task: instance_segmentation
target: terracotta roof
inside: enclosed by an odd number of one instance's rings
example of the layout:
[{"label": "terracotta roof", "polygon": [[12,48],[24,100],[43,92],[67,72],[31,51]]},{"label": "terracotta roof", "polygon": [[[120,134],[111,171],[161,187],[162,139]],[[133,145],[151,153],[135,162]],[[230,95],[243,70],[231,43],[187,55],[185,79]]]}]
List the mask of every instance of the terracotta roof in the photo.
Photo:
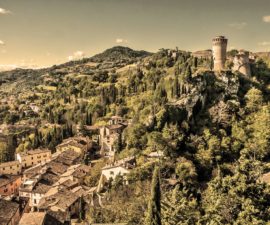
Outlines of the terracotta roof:
[{"label": "terracotta roof", "polygon": [[47,193],[47,191],[52,187],[48,185],[45,184],[39,183],[33,188],[32,192],[35,193],[43,194]]},{"label": "terracotta roof", "polygon": [[1,175],[0,178],[0,187],[4,186],[8,184],[17,180],[18,179],[20,179],[20,176],[12,175]]},{"label": "terracotta roof", "polygon": [[112,115],[111,119],[123,119],[123,117],[119,116],[115,116],[117,115],[113,116]]},{"label": "terracotta roof", "polygon": [[47,152],[51,153],[51,150],[47,149],[37,149],[33,150],[29,150],[25,152],[19,153],[17,153],[21,155],[19,156],[25,156],[38,154],[49,153]]},{"label": "terracotta roof", "polygon": [[57,211],[59,210],[63,212],[65,212],[72,204],[78,200],[79,196],[76,194],[66,189],[61,189],[63,190],[60,190],[56,193],[46,197],[43,197],[40,201],[38,208],[43,209],[49,209],[53,211]]},{"label": "terracotta roof", "polygon": [[73,140],[71,140],[67,142],[64,142],[56,146],[56,148],[68,146],[73,146],[83,149],[84,147],[84,145],[80,144],[77,142]]},{"label": "terracotta roof", "polygon": [[18,161],[11,161],[9,162],[5,162],[0,164],[0,167],[5,167],[9,166],[20,165],[20,162]]},{"label": "terracotta roof", "polygon": [[48,170],[46,171],[49,171],[57,175],[60,175],[64,173],[64,171],[65,173],[68,167],[68,165],[66,165],[56,160],[49,162],[47,165]]},{"label": "terracotta roof", "polygon": [[15,203],[16,202],[9,201],[2,199],[0,199],[0,220],[1,222],[6,221],[10,221],[12,218],[16,213],[19,208],[19,204]]},{"label": "terracotta roof", "polygon": [[54,184],[54,183],[58,181],[59,177],[59,175],[57,175],[50,171],[47,171],[47,172],[43,174],[41,180],[38,182],[49,186],[50,186]]},{"label": "terracotta roof", "polygon": [[58,162],[65,164],[66,165],[70,165],[74,164],[75,161],[79,159],[81,155],[73,150],[70,149],[70,150],[65,151],[58,155],[56,159],[53,161]]},{"label": "terracotta roof", "polygon": [[96,126],[92,125],[94,126],[89,126],[85,125],[84,127],[86,130],[95,131],[100,129],[100,126]]},{"label": "terracotta roof", "polygon": [[46,213],[44,212],[32,212],[28,213],[24,213],[19,223],[19,225],[42,225],[44,224],[45,216],[46,218]]},{"label": "terracotta roof", "polygon": [[120,129],[124,128],[124,125],[120,124],[115,124],[111,125],[106,125],[105,127],[111,130]]}]

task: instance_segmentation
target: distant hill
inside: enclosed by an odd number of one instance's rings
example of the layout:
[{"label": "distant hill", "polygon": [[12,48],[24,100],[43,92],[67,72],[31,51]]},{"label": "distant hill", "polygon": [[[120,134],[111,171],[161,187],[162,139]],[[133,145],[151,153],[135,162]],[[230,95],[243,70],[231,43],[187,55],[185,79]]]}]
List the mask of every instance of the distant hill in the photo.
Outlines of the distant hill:
[{"label": "distant hill", "polygon": [[[95,55],[92,57],[74,61],[70,61],[63,64],[53,66],[48,68],[36,69],[27,69],[17,68],[13,70],[7,71],[0,71],[0,84],[16,81],[19,79],[27,85],[33,85],[33,80],[36,84],[38,78],[43,75],[47,73],[65,74],[68,72],[80,72],[85,71],[84,69],[85,65],[92,62],[104,64],[113,62],[113,66],[112,64],[111,67],[121,67],[138,61],[153,54],[146,51],[137,51],[127,47],[117,46],[106,50],[102,53]],[[76,68],[78,67],[82,68],[79,70]]]},{"label": "distant hill", "polygon": [[125,60],[134,60],[139,58],[143,58],[148,56],[152,54],[146,51],[136,51],[127,47],[117,46],[106,50],[102,53],[96,55],[92,57],[91,56],[91,60],[96,61],[106,61]]},{"label": "distant hill", "polygon": [[210,58],[212,55],[212,50],[208,49],[209,50],[202,50],[193,52],[192,55],[195,57],[202,58],[200,57],[205,58]]}]

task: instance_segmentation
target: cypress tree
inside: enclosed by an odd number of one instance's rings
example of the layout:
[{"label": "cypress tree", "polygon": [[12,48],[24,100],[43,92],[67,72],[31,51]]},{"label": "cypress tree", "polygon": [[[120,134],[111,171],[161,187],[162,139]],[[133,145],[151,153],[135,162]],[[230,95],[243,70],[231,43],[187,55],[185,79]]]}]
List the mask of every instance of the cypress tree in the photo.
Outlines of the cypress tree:
[{"label": "cypress tree", "polygon": [[186,71],[186,78],[189,82],[192,78],[192,72],[191,67],[192,66],[188,65]]},{"label": "cypress tree", "polygon": [[151,191],[151,195],[148,206],[148,210],[146,218],[146,225],[161,225],[161,192],[160,187],[159,168],[157,167],[155,167],[153,174]]}]

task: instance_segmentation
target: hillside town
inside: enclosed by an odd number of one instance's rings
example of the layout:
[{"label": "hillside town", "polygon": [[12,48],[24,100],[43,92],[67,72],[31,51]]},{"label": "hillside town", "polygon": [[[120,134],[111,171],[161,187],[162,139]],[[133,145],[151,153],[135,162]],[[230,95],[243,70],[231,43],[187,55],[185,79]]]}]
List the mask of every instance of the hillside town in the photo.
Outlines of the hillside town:
[{"label": "hillside town", "polygon": [[[18,77],[8,72],[3,75],[1,90],[0,127],[0,225],[112,225],[143,224],[145,212],[153,199],[161,194],[150,197],[156,190],[165,193],[160,207],[170,225],[183,220],[183,224],[195,224],[201,216],[204,220],[203,224],[209,224],[216,196],[227,196],[214,189],[220,176],[231,176],[235,173],[243,172],[235,159],[251,156],[252,161],[256,155],[267,161],[268,136],[253,134],[253,132],[268,131],[268,112],[262,96],[268,92],[268,80],[253,77],[254,72],[262,71],[262,62],[259,56],[244,50],[227,51],[228,39],[224,36],[218,36],[212,39],[212,50],[193,52],[182,51],[178,49],[162,49],[154,54],[121,47],[116,47],[92,58],[68,63],[37,71],[17,71]],[[269,182],[269,167],[259,172],[252,182],[263,186]],[[253,145],[255,138],[262,138],[260,146],[255,147],[261,150],[255,154]],[[253,124],[255,116],[262,120],[259,125]],[[248,136],[252,142],[245,146],[246,139],[244,135]],[[210,192],[214,193],[209,200],[204,194]],[[244,124],[236,120],[247,117]],[[178,210],[174,219],[170,213]],[[228,189],[230,185],[218,183]],[[238,178],[233,177],[234,182],[238,182]],[[201,207],[204,203],[208,208]],[[242,147],[244,153],[240,154]]]},{"label": "hillside town", "polygon": [[[1,224],[21,225],[38,224],[79,224],[80,219],[84,218],[85,207],[90,207],[94,204],[94,196],[98,193],[102,192],[105,184],[120,175],[125,176],[136,164],[135,158],[131,157],[117,161],[114,158],[115,154],[114,145],[119,136],[122,132],[129,122],[121,117],[114,116],[108,121],[108,125],[92,128],[98,131],[97,142],[93,141],[90,136],[83,136],[79,135],[66,139],[60,144],[56,146],[56,152],[54,153],[47,149],[35,149],[16,154],[16,160],[0,164],[0,191],[1,201],[0,214]],[[103,157],[107,159],[108,164],[102,168],[99,185],[95,187],[86,186],[84,180],[89,173],[93,164]],[[98,204],[102,205],[102,199],[100,199]]]}]

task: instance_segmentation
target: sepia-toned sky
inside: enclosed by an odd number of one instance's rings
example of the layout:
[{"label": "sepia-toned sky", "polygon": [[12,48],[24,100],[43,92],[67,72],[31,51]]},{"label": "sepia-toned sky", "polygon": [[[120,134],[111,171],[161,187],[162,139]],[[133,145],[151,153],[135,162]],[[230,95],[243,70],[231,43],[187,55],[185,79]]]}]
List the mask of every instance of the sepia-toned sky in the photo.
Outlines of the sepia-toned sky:
[{"label": "sepia-toned sky", "polygon": [[0,70],[6,66],[37,67],[47,66],[64,62],[74,59],[91,56],[115,45],[124,45],[135,49],[155,52],[160,48],[172,48],[177,46],[181,49],[193,51],[211,48],[211,38],[217,35],[224,35],[229,38],[229,48],[242,48],[253,51],[270,51],[270,0],[0,0]]}]

